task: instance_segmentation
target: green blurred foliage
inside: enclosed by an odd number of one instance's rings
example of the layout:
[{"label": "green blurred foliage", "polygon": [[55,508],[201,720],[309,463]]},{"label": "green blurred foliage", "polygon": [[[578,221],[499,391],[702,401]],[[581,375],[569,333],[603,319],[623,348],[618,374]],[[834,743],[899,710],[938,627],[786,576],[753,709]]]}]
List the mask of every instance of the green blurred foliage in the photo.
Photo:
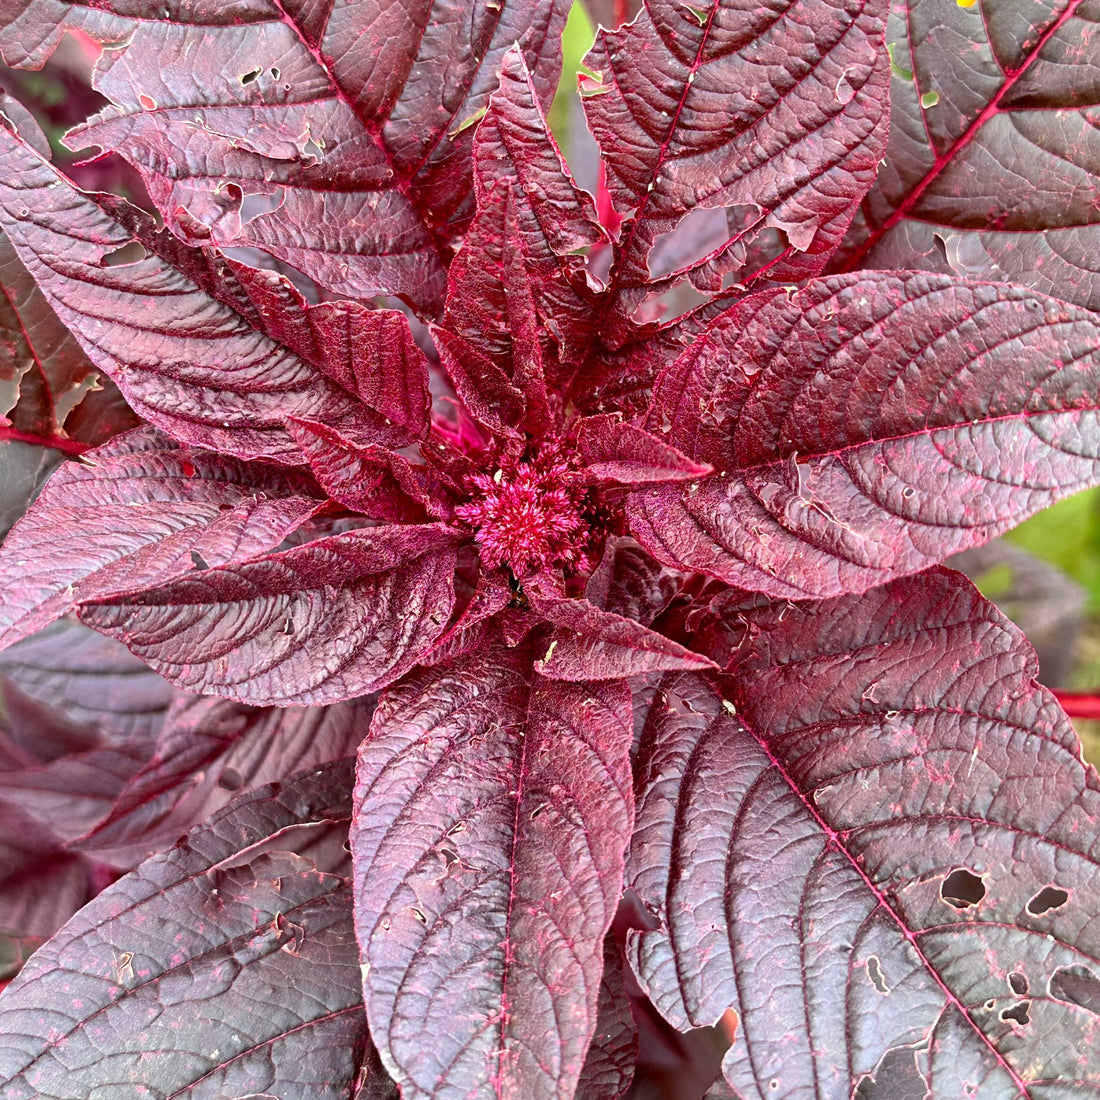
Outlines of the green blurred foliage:
[{"label": "green blurred foliage", "polygon": [[558,88],[547,119],[551,130],[562,149],[568,153],[569,147],[569,128],[574,117],[569,105],[577,93],[576,75],[586,69],[581,62],[595,41],[595,27],[579,0],[574,0],[562,38],[563,52],[563,66]]},{"label": "green blurred foliage", "polygon": [[1084,587],[1089,593],[1088,611],[1100,614],[1100,488],[1095,488],[1066,499],[1031,518],[1006,536],[1009,541],[1058,567]]}]

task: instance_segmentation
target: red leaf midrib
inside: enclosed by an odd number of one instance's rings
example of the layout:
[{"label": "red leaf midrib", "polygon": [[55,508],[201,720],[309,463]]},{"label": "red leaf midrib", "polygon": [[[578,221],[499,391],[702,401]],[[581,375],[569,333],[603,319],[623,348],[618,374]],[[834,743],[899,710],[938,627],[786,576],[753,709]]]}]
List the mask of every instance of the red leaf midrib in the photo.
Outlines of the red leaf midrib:
[{"label": "red leaf midrib", "polygon": [[871,231],[866,240],[839,269],[839,273],[847,273],[859,268],[870,252],[891,229],[907,218],[926,192],[945,170],[974,139],[988,121],[1003,111],[1002,102],[1037,59],[1050,38],[1075,14],[1083,0],[1071,0],[1064,11],[1052,21],[1040,36],[1033,49],[1016,69],[1004,70],[1006,78],[998,91],[952,146],[944,152],[937,154],[932,166],[883,223]]}]

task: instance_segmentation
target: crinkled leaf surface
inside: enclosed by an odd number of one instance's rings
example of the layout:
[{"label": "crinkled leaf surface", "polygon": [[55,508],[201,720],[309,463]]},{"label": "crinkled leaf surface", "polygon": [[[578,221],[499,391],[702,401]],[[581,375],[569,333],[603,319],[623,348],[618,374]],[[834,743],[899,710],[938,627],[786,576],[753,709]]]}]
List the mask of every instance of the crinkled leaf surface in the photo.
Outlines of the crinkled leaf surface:
[{"label": "crinkled leaf surface", "polygon": [[924,268],[1018,283],[1094,309],[1100,307],[1100,209],[1094,199],[1100,183],[1100,145],[1096,114],[1100,101],[1100,12],[1094,0],[1004,0],[950,4],[927,0],[895,4],[886,32],[893,59],[891,132],[885,165],[860,212],[841,257],[842,264],[884,268]]},{"label": "crinkled leaf surface", "polygon": [[[674,261],[701,289],[718,290],[725,274],[744,283],[761,275],[792,280],[817,272],[839,243],[861,197],[871,185],[885,142],[888,60],[881,48],[888,5],[880,0],[845,5],[822,0],[788,0],[768,8],[741,0],[713,0],[695,5],[663,0],[651,0],[630,26],[600,33],[586,63],[599,79],[582,81],[587,118],[605,157],[609,192],[620,214],[625,216],[612,277],[628,312],[664,278],[653,279],[650,251],[695,208],[728,212],[728,222],[694,262]],[[773,256],[746,264],[745,248],[778,231],[782,236]]]},{"label": "crinkled leaf surface", "polygon": [[1100,791],[1095,771],[1082,763],[1078,739],[1051,695],[1035,684],[1035,655],[1016,630],[957,573],[939,569],[856,597],[790,606],[730,597],[726,609],[748,632],[748,653],[717,692],[698,677],[668,678],[643,732],[638,820],[626,880],[662,919],[662,930],[635,937],[634,961],[648,994],[677,1026],[712,1023],[731,1005],[740,1017],[740,1031],[724,1062],[725,1073],[739,1096],[901,1096],[920,1079],[930,1098],[1093,1095],[1100,1088],[1097,911],[1100,859],[1095,840]]},{"label": "crinkled leaf surface", "polygon": [[301,460],[283,422],[289,414],[369,432],[377,426],[356,397],[248,323],[242,314],[220,301],[178,267],[143,246],[144,258],[124,263],[112,259],[136,239],[131,229],[69,184],[20,139],[0,127],[0,224],[56,314],[69,326],[91,360],[117,383],[138,414],[181,440],[247,458],[266,456],[292,462]]},{"label": "crinkled leaf surface", "polygon": [[[448,238],[470,213],[470,153],[473,123],[484,111],[505,51],[518,41],[535,75],[539,97],[547,104],[559,79],[560,37],[569,4],[508,1],[490,5],[459,0],[373,5],[334,0],[319,5],[255,0],[242,3],[169,3],[151,20],[145,8],[120,0],[100,9],[65,15],[94,35],[125,42],[103,54],[94,86],[113,103],[69,140],[118,150],[138,167],[173,230],[193,239],[258,246],[338,291],[361,297],[383,292],[404,295],[431,313],[442,301]],[[33,40],[56,41],[57,5],[40,1],[25,6],[0,43],[13,62],[34,51]]]},{"label": "crinkled leaf surface", "polygon": [[618,941],[613,933],[609,933],[604,943],[604,965],[600,985],[596,1029],[578,1083],[576,1093],[577,1100],[606,1100],[624,1094],[633,1077],[639,1037],[631,1012],[624,972],[624,962]]},{"label": "crinkled leaf surface", "polygon": [[630,699],[625,684],[554,684],[535,675],[525,651],[497,649],[414,675],[382,695],[370,734],[360,749],[351,840],[355,867],[356,923],[361,945],[367,1012],[385,1064],[407,1097],[522,1096],[531,1100],[571,1095],[597,1018],[604,938],[620,895],[622,856],[633,816],[628,754],[631,735]]},{"label": "crinkled leaf surface", "polygon": [[703,570],[727,581],[783,598],[857,591],[941,561],[950,553],[984,542],[1052,501],[1092,484],[1100,473],[1097,388],[1100,377],[1100,328],[1093,314],[1028,291],[923,274],[868,273],[814,280],[797,292],[767,291],[745,300],[724,315],[659,378],[649,425],[691,456],[714,466],[717,473],[685,487],[660,487],[633,494],[627,510],[633,535],[663,562]]},{"label": "crinkled leaf surface", "polygon": [[167,716],[150,760],[128,780],[104,820],[74,847],[99,854],[110,853],[113,860],[137,851],[143,855],[167,846],[194,825],[209,818],[235,795],[326,762],[353,755],[369,726],[374,700],[356,700],[324,707],[256,708],[222,699],[180,695]]},{"label": "crinkled leaf surface", "polygon": [[348,879],[289,851],[255,851],[309,825],[343,828],[350,816],[350,766],[344,762],[246,796],[106,890],[34,957],[0,999],[0,1027],[6,1038],[0,1054],[0,1087],[11,1100],[81,1100],[119,1090],[156,1098],[267,1095],[347,1098],[368,1049],[360,995]]},{"label": "crinkled leaf surface", "polygon": [[122,641],[154,669],[180,687],[259,705],[337,702],[387,685],[412,667],[446,628],[454,601],[455,534],[437,525],[380,527],[331,536],[225,568],[211,568],[163,586],[82,605],[79,616],[95,628]]},{"label": "crinkled leaf surface", "polygon": [[59,470],[24,519],[12,530],[0,551],[0,578],[10,591],[0,611],[0,642],[6,644],[28,635],[85,600],[153,586],[191,571],[198,565],[227,565],[273,549],[320,506],[322,496],[308,479],[295,471],[265,463],[249,463],[178,445],[155,430],[143,427],[120,437]]}]

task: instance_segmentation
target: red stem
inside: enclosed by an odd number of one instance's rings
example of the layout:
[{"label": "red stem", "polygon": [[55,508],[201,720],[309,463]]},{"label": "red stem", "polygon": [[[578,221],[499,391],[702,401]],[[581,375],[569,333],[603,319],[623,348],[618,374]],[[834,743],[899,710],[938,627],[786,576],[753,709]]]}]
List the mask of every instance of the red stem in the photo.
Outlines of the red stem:
[{"label": "red stem", "polygon": [[1069,717],[1074,718],[1100,720],[1100,694],[1075,692],[1053,689],[1053,693],[1058,700]]},{"label": "red stem", "polygon": [[91,449],[91,446],[65,436],[43,435],[28,432],[17,429],[9,425],[0,424],[0,440],[17,441],[55,449],[69,456],[76,457]]}]

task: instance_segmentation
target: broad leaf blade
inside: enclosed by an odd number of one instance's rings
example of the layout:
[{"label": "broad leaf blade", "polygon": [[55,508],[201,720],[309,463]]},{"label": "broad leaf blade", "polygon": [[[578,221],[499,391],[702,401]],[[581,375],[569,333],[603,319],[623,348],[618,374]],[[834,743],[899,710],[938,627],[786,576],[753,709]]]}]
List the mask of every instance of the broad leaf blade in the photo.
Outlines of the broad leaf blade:
[{"label": "broad leaf blade", "polygon": [[1017,631],[958,574],[941,569],[853,598],[790,606],[729,599],[726,611],[748,630],[749,652],[717,694],[694,676],[668,681],[643,735],[638,824],[628,863],[628,880],[665,926],[637,939],[634,959],[650,996],[679,1027],[713,1022],[732,1005],[741,1023],[724,1070],[739,1097],[806,1094],[899,1097],[919,1072],[930,1099],[1060,1095],[1049,1081],[1087,1093],[1100,1086],[1100,1018],[1086,999],[1098,985],[1096,911],[1100,866],[1092,839],[1100,809],[1097,774],[1081,762],[1077,737],[1050,694],[1035,684],[1035,656]]},{"label": "broad leaf blade", "polygon": [[816,280],[793,294],[771,291],[744,300],[722,317],[659,380],[649,428],[719,472],[684,488],[662,487],[634,494],[627,508],[633,534],[657,558],[677,567],[692,566],[734,584],[782,598],[855,592],[936,563],[957,550],[980,544],[1055,500],[1095,483],[1100,474],[1097,386],[1100,375],[1100,328],[1094,315],[1024,290],[921,274],[867,273]]},{"label": "broad leaf blade", "polygon": [[108,853],[114,861],[138,851],[143,855],[165,847],[197,823],[208,819],[235,795],[309,768],[352,755],[368,730],[374,700],[356,700],[324,707],[253,708],[222,699],[181,696],[168,714],[151,758],[123,787],[106,818],[72,847],[87,852]]},{"label": "broad leaf blade", "polygon": [[271,457],[290,462],[302,461],[283,423],[291,415],[369,431],[375,425],[365,418],[361,403],[339,385],[318,375],[313,367],[256,330],[237,312],[221,302],[178,268],[153,252],[136,262],[112,266],[112,256],[136,239],[132,230],[72,186],[23,142],[0,126],[0,223],[56,314],[70,328],[90,358],[115,381],[138,414],[180,440],[247,458]]},{"label": "broad leaf blade", "polygon": [[[843,7],[816,0],[788,0],[775,9],[735,0],[714,0],[696,5],[651,0],[636,21],[616,31],[601,31],[586,63],[600,78],[583,84],[586,114],[607,162],[609,191],[624,222],[612,278],[628,313],[660,281],[650,276],[650,253],[661,235],[672,232],[688,210],[731,210],[730,224],[703,258],[688,267],[700,289],[718,290],[725,274],[744,283],[760,277],[795,279],[816,273],[833,252],[872,180],[885,143],[888,60],[881,50],[887,9],[879,0]],[[743,250],[778,230],[785,238],[774,255],[758,263]]]},{"label": "broad leaf blade", "polygon": [[466,657],[410,678],[381,697],[371,733],[359,753],[352,846],[355,865],[357,929],[361,946],[368,1017],[385,1064],[407,1097],[519,1096],[539,1100],[572,1093],[596,1022],[604,939],[620,894],[622,850],[633,818],[628,753],[631,734],[629,695],[623,684],[591,685],[551,684],[534,675],[523,649]]},{"label": "broad leaf blade", "polygon": [[247,463],[180,446],[148,427],[125,434],[58,471],[23,520],[12,530],[0,551],[0,579],[7,593],[0,615],[0,644],[9,644],[41,628],[82,601],[158,585],[199,567],[226,565],[271,550],[310,516],[322,503],[307,477],[266,463]]},{"label": "broad leaf blade", "polygon": [[263,1094],[345,1098],[351,1093],[366,1046],[347,879],[289,851],[251,851],[307,827],[344,828],[350,816],[350,768],[346,764],[328,767],[243,798],[194,831],[177,847],[157,856],[101,894],[36,955],[0,1000],[0,1028],[8,1039],[0,1053],[0,1084],[6,1097],[74,1100],[119,1089],[136,1092],[155,1082],[159,1095],[198,1097]]},{"label": "broad leaf blade", "polygon": [[158,672],[181,687],[259,706],[338,702],[379,688],[403,675],[429,649],[447,625],[454,602],[455,533],[436,525],[372,528],[323,538],[231,567],[207,569],[182,580],[139,593],[83,604],[79,616],[96,629],[120,640]]},{"label": "broad leaf blade", "polygon": [[[401,293],[431,314],[443,299],[445,253],[455,227],[470,217],[471,123],[483,113],[505,50],[519,42],[535,74],[540,98],[549,103],[560,67],[560,36],[568,9],[567,3],[461,3],[282,5],[266,0],[244,4],[166,5],[161,19],[139,18],[127,2],[112,3],[115,19],[101,9],[69,18],[95,35],[126,41],[105,53],[94,85],[113,104],[69,139],[119,151],[137,166],[172,229],[186,238],[260,247],[340,292],[363,298],[378,293]],[[17,55],[59,15],[53,3],[36,2],[12,28],[3,48]]]},{"label": "broad leaf blade", "polygon": [[952,5],[918,0],[895,6],[886,32],[893,59],[891,134],[884,167],[860,212],[840,260],[844,267],[920,268],[1021,284],[1094,309],[1100,307],[1100,211],[1093,199],[1100,182],[1100,149],[1094,117],[1100,98],[1096,7],[1090,0],[1056,0],[1050,4],[1018,0]]}]

